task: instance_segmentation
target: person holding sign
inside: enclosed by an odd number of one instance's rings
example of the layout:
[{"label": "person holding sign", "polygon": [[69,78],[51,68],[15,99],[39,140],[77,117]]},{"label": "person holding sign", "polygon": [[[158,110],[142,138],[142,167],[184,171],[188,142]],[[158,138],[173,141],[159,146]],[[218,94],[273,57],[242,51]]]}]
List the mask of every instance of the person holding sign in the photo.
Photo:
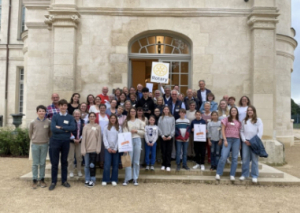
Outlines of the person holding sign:
[{"label": "person holding sign", "polygon": [[230,110],[228,118],[224,118],[221,122],[222,122],[222,134],[224,141],[222,149],[221,159],[220,159],[217,167],[216,180],[220,180],[220,177],[223,173],[224,168],[226,161],[227,158],[231,148],[232,150],[232,160],[230,174],[230,180],[233,181],[235,180],[235,174],[236,172],[238,155],[240,147],[240,134],[241,122],[240,124],[238,110],[236,107],[232,107]]},{"label": "person holding sign", "polygon": [[[119,163],[118,142],[118,134],[121,133],[121,127],[119,127],[118,119],[116,115],[114,115],[114,114],[110,116],[108,125],[105,127],[103,135],[103,139],[105,150],[105,155],[103,175],[102,184],[104,187],[109,181],[114,186],[116,186],[118,181],[118,167]],[[110,169],[112,165],[112,173],[110,177]]]},{"label": "person holding sign", "polygon": [[196,111],[195,116],[196,114],[196,119],[193,120],[191,124],[191,133],[195,134],[194,135],[194,145],[195,155],[196,165],[192,167],[194,168],[192,169],[196,169],[200,167],[201,164],[201,170],[204,171],[205,169],[204,162],[205,158],[206,144],[206,121],[201,117],[201,113],[200,111]]},{"label": "person holding sign", "polygon": [[137,113],[135,108],[131,108],[124,124],[123,128],[123,132],[131,132],[132,136],[132,143],[133,149],[129,153],[133,167],[126,167],[125,170],[125,178],[123,184],[123,186],[127,186],[129,182],[129,180],[133,179],[134,186],[138,186],[139,168],[140,164],[141,144],[141,136],[145,133],[144,129],[144,125],[142,121],[141,120],[136,118]]}]

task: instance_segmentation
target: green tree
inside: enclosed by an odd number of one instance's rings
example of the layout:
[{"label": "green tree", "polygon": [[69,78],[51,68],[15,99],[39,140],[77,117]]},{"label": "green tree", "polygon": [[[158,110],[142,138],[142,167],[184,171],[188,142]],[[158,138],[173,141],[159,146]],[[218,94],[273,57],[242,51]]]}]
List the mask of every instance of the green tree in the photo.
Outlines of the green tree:
[{"label": "green tree", "polygon": [[291,99],[291,115],[293,115],[300,114],[300,109],[299,105],[295,103],[293,99]]}]

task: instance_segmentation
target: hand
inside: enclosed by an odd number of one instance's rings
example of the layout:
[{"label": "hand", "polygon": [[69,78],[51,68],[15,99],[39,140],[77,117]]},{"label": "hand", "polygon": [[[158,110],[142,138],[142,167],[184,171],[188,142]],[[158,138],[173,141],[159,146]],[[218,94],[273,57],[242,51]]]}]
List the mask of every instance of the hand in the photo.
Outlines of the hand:
[{"label": "hand", "polygon": [[151,146],[151,144],[149,143],[146,144],[149,146]]},{"label": "hand", "polygon": [[79,143],[80,141],[81,140],[74,139],[75,144],[76,143]]},{"label": "hand", "polygon": [[221,146],[222,144],[222,140],[219,140],[218,145]]},{"label": "hand", "polygon": [[56,126],[57,129],[61,129],[61,127],[60,126]]},{"label": "hand", "polygon": [[209,147],[210,146],[212,146],[212,144],[210,140],[208,140]]},{"label": "hand", "polygon": [[246,140],[245,143],[247,146],[251,146],[250,142]]},{"label": "hand", "polygon": [[109,153],[112,153],[113,150],[109,148],[110,149],[107,149]]},{"label": "hand", "polygon": [[167,139],[164,135],[162,138],[165,142]]},{"label": "hand", "polygon": [[192,128],[192,132],[194,132],[194,128]]},{"label": "hand", "polygon": [[227,140],[224,140],[224,146],[227,147],[228,145],[228,144]]},{"label": "hand", "polygon": [[111,153],[116,153],[116,150],[112,150]]},{"label": "hand", "polygon": [[137,130],[131,130],[131,133],[137,133]]},{"label": "hand", "polygon": [[171,136],[170,135],[167,139],[167,140],[171,140]]}]

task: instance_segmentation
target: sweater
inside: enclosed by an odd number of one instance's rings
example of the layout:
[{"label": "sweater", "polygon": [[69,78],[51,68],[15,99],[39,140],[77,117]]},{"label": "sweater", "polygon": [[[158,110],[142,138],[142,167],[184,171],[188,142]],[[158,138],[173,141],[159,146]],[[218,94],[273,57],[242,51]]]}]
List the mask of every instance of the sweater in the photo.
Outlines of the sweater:
[{"label": "sweater", "polygon": [[175,133],[175,120],[173,116],[161,116],[158,122],[159,134],[161,137],[165,136],[169,136],[174,137]]},{"label": "sweater", "polygon": [[148,97],[147,101],[143,96],[141,99],[139,99],[136,105],[136,108],[141,107],[142,107],[144,112],[147,111],[149,111],[150,109],[151,113],[144,113],[144,114],[148,119],[150,115],[154,113],[154,107],[155,107],[153,99],[149,97]]},{"label": "sweater", "polygon": [[45,118],[46,119],[41,120],[38,118],[37,118],[30,123],[29,133],[29,137],[32,143],[37,144],[45,144],[49,142],[49,138],[51,134],[50,127],[51,121]]},{"label": "sweater", "polygon": [[[148,123],[148,120],[146,116],[144,121],[140,119],[142,121],[143,125],[143,129],[145,129],[145,127]],[[145,138],[145,135],[141,135],[141,138]]]},{"label": "sweater", "polygon": [[[70,140],[70,136],[72,131],[76,130],[76,125],[74,117],[69,114],[61,115],[61,113],[57,114],[55,114],[52,118],[51,123],[52,139],[57,140],[69,141]],[[60,126],[62,128],[60,129],[56,128],[56,126]]]},{"label": "sweater", "polygon": [[251,139],[256,135],[261,139],[263,134],[263,124],[261,119],[259,118],[257,118],[257,122],[254,124],[250,121],[252,120],[247,120],[247,121],[245,125],[245,121],[242,121],[242,126],[240,132],[241,138],[244,143],[247,139],[249,141]]},{"label": "sweater", "polygon": [[190,122],[187,118],[182,119],[180,118],[176,120],[176,124],[175,126],[176,130],[175,134],[176,138],[176,141],[181,142],[188,142],[189,138],[189,134]]},{"label": "sweater", "polygon": [[220,141],[218,140],[222,139],[221,122],[222,121],[218,121],[216,122],[212,121],[207,124],[208,135],[208,139],[209,137],[211,141]]},{"label": "sweater", "polygon": [[114,150],[117,151],[118,147],[118,134],[122,132],[121,127],[119,127],[119,131],[118,132],[114,126],[112,126],[110,130],[108,130],[108,126],[106,126],[103,132],[103,140],[105,149],[109,149],[109,148]]},{"label": "sweater", "polygon": [[96,123],[94,124],[88,123],[90,124],[85,125],[83,129],[81,147],[81,154],[84,155],[87,153],[91,153],[95,152],[98,154],[100,153],[101,149],[101,127],[97,124]]},{"label": "sweater", "polygon": [[151,126],[153,125],[147,125],[145,128],[145,139],[146,143],[152,143],[154,144],[157,140],[158,139],[159,131],[158,127],[155,125]]},{"label": "sweater", "polygon": [[137,133],[132,133],[132,138],[139,138],[144,136],[145,130],[143,122],[139,119],[135,119],[134,121],[129,120],[128,123],[126,120],[124,124],[123,132],[131,132],[131,130],[137,130]]}]

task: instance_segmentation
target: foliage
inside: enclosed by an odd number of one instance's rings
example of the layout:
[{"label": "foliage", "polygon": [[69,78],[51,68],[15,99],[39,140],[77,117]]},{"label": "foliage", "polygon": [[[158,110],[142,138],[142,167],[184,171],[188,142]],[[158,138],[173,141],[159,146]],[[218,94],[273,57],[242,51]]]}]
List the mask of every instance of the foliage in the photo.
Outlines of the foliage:
[{"label": "foliage", "polygon": [[30,140],[29,138],[28,129],[24,129],[18,128],[14,130],[15,129],[9,128],[1,128],[0,131],[0,154],[2,155],[23,156],[27,156],[29,153]]},{"label": "foliage", "polygon": [[293,99],[291,99],[291,115],[293,115],[300,114],[300,109],[299,105],[295,103]]}]

